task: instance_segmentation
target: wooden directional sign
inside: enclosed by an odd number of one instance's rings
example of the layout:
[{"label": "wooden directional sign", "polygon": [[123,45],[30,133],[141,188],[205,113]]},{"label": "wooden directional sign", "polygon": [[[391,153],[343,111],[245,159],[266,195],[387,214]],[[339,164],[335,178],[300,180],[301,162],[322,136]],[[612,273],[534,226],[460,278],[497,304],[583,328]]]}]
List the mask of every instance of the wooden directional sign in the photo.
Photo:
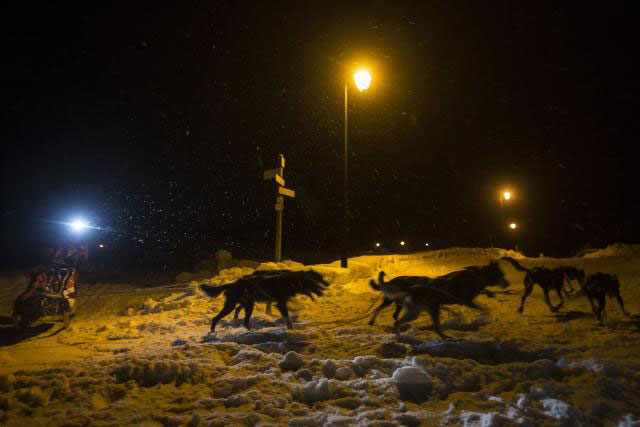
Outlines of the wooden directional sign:
[{"label": "wooden directional sign", "polygon": [[295,191],[293,190],[281,187],[278,187],[278,193],[284,196],[295,198]]},{"label": "wooden directional sign", "polygon": [[284,186],[285,182],[281,175],[282,175],[282,168],[277,168],[269,170],[268,170],[263,173],[263,179],[265,180],[274,179],[279,185]]},{"label": "wooden directional sign", "polygon": [[295,191],[287,188],[284,188],[285,182],[283,175],[285,164],[285,159],[283,155],[279,153],[277,161],[277,165],[280,167],[264,171],[263,176],[264,181],[274,179],[277,183],[278,192],[276,196],[276,202],[274,206],[276,213],[275,261],[280,263],[281,259],[282,224],[283,211],[284,209],[284,196],[295,198]]}]

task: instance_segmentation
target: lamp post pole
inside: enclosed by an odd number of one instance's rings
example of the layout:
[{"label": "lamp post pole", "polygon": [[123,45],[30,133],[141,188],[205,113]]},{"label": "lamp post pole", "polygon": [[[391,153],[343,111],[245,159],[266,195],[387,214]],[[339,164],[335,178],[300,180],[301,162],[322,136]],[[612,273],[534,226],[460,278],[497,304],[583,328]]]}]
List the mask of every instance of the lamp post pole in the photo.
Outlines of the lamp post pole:
[{"label": "lamp post pole", "polygon": [[344,80],[344,178],[344,207],[343,230],[343,235],[341,265],[342,268],[348,268],[348,258],[349,252],[348,248],[349,240],[349,216],[348,193],[348,87],[347,76],[345,73]]},{"label": "lamp post pole", "polygon": [[[343,226],[341,268],[347,268],[348,264],[350,232],[350,218],[348,194],[348,71],[344,77],[344,213]],[[371,76],[368,71],[362,69],[354,74],[355,83],[358,89],[363,92],[368,88],[371,82]]]},{"label": "lamp post pole", "polygon": [[504,225],[505,225],[503,211],[503,195],[501,194],[499,195],[500,215],[500,226],[499,228],[500,232],[499,237],[502,242],[502,246],[506,243],[505,240],[506,232],[505,234]]}]

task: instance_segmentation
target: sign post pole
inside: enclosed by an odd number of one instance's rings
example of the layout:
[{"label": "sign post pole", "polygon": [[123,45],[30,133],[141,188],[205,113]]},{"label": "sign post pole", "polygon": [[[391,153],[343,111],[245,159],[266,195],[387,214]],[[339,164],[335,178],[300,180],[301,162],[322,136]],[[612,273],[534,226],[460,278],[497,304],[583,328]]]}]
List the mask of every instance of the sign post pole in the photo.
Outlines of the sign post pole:
[{"label": "sign post pole", "polygon": [[281,246],[282,242],[282,227],[284,203],[284,198],[283,196],[295,198],[295,191],[284,187],[285,181],[283,178],[283,172],[285,164],[285,160],[283,154],[278,154],[278,168],[268,170],[263,173],[263,180],[269,180],[273,179],[277,184],[277,188],[275,208],[276,214],[276,225],[275,248],[275,262],[281,262],[282,256]]}]

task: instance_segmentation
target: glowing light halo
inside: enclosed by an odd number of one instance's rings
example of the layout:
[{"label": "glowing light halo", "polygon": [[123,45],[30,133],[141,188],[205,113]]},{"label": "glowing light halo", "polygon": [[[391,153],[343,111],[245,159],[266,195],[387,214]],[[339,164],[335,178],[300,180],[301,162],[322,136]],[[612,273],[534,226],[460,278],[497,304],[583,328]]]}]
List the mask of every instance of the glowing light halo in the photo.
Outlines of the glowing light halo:
[{"label": "glowing light halo", "polygon": [[84,219],[80,218],[76,218],[69,224],[71,228],[74,232],[82,232],[90,226],[88,224]]},{"label": "glowing light halo", "polygon": [[370,73],[366,69],[361,69],[354,73],[354,79],[356,86],[361,92],[369,88],[372,78]]}]

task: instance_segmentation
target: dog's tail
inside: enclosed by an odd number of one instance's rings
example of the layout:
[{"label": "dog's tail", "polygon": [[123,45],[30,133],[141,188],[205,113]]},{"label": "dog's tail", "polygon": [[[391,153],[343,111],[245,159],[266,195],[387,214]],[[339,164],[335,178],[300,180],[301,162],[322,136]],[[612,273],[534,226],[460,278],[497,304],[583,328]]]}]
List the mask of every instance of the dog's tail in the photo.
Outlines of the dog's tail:
[{"label": "dog's tail", "polygon": [[516,270],[521,271],[529,272],[530,270],[523,266],[514,259],[513,258],[508,256],[504,256],[504,257],[499,258],[512,264],[516,269]]},{"label": "dog's tail", "polygon": [[369,285],[370,283],[371,288],[378,291],[382,290],[382,288],[385,284],[383,279],[385,275],[384,271],[380,271],[378,277],[378,283],[377,283],[372,279],[371,278]]},{"label": "dog's tail", "polygon": [[217,297],[223,292],[231,286],[233,284],[228,284],[220,286],[212,286],[204,284],[200,284],[200,289],[208,296],[213,298]]}]

